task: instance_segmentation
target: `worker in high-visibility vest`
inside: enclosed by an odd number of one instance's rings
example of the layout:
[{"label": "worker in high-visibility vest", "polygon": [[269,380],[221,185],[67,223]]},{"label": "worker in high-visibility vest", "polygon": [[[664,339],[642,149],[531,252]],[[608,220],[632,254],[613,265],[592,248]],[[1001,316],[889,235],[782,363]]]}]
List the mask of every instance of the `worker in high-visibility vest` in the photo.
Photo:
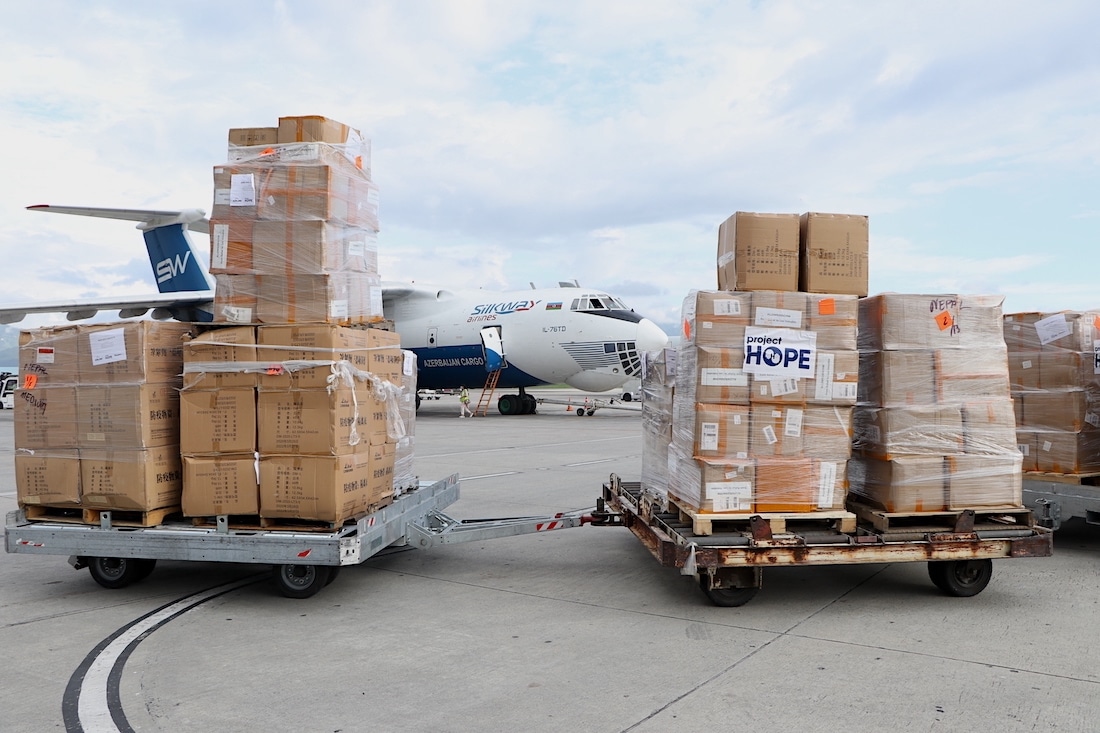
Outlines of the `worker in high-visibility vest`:
[{"label": "worker in high-visibility vest", "polygon": [[473,416],[473,412],[469,407],[469,403],[470,399],[468,390],[463,385],[460,389],[459,399],[460,403],[460,418],[463,418],[467,416]]}]

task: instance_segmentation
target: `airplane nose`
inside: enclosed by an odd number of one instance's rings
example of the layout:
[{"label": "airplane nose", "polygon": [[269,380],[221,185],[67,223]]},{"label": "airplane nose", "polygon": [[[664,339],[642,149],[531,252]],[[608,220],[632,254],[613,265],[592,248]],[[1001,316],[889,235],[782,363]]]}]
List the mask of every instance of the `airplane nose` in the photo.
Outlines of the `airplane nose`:
[{"label": "airplane nose", "polygon": [[643,318],[637,325],[636,345],[639,352],[646,352],[659,350],[665,348],[669,343],[669,338],[662,329],[649,319]]}]

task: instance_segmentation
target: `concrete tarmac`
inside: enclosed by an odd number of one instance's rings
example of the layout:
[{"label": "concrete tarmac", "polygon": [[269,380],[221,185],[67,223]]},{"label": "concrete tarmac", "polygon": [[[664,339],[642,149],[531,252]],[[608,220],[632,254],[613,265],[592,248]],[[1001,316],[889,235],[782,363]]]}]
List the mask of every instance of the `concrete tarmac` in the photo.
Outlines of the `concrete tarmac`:
[{"label": "concrete tarmac", "polygon": [[[930,583],[923,563],[768,569],[760,593],[743,608],[716,608],[688,578],[658,564],[627,529],[590,527],[422,550],[388,551],[342,573],[313,599],[291,600],[276,593],[265,566],[162,561],[150,577],[121,590],[105,590],[60,557],[5,554],[0,558],[0,731],[304,731],[322,733],[370,731],[861,731],[1097,731],[1100,706],[1100,528],[1071,522],[1056,534],[1054,557],[995,560],[991,586],[974,598],[945,597]],[[639,413],[607,409],[585,418],[559,405],[542,405],[537,415],[460,419],[456,397],[424,402],[417,419],[417,472],[423,480],[461,474],[461,499],[445,511],[460,518],[545,514],[591,506],[611,472],[635,481],[640,475],[642,445]],[[11,412],[0,413],[0,511],[15,509]],[[80,680],[105,679],[99,693],[78,694]]]}]

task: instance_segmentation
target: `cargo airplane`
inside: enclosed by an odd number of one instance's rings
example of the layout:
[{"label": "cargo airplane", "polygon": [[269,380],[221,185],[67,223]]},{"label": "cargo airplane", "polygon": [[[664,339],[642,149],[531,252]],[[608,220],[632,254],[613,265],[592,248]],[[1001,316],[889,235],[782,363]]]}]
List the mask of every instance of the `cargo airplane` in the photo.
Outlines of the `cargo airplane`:
[{"label": "cargo airplane", "polygon": [[[652,321],[639,315],[610,294],[563,282],[557,287],[503,292],[461,291],[418,284],[383,282],[382,289],[383,311],[400,335],[402,346],[418,355],[418,388],[428,389],[480,388],[490,372],[500,369],[496,389],[517,391],[500,395],[496,406],[501,414],[532,414],[538,404],[525,388],[562,383],[590,393],[612,390],[639,379],[643,353],[663,348],[669,341],[665,333]],[[37,205],[28,210],[135,221],[143,234],[159,293],[155,295],[36,303],[0,308],[0,323],[16,323],[30,314],[66,313],[69,320],[87,319],[102,311],[118,310],[121,318],[138,317],[150,312],[155,320],[214,321],[214,281],[196,256],[187,231],[209,233],[209,221],[202,210],[161,211]]]}]

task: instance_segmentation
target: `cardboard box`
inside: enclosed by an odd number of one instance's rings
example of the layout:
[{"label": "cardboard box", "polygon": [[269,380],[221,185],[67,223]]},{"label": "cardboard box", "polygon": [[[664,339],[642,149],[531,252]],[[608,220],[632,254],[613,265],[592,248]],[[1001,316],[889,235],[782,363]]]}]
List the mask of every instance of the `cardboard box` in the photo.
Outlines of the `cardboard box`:
[{"label": "cardboard box", "polygon": [[1038,471],[1038,459],[1039,453],[1037,441],[1038,432],[1030,429],[1017,429],[1017,448],[1022,458],[1022,471]]},{"label": "cardboard box", "polygon": [[172,445],[139,450],[115,449],[80,450],[82,506],[92,509],[132,511],[147,511],[163,508],[179,507],[182,494],[183,478],[182,463],[178,446]]},{"label": "cardboard box", "polygon": [[373,507],[380,507],[391,503],[394,497],[394,481],[396,454],[396,445],[390,443],[370,445],[367,450],[370,475],[368,482],[368,506]]},{"label": "cardboard box", "polygon": [[1088,393],[1083,390],[1068,390],[1064,391],[1018,393],[1017,398],[1022,404],[1023,427],[1054,430],[1077,431],[1095,428],[1100,419]]},{"label": "cardboard box", "polygon": [[696,403],[694,407],[694,440],[691,442],[695,458],[728,458],[747,459],[749,454],[750,410],[745,406],[700,404]]},{"label": "cardboard box", "polygon": [[1040,369],[1041,362],[1040,358],[1041,352],[1035,351],[1016,351],[1008,350],[1007,355],[1010,389],[1014,391],[1032,391],[1040,389],[1041,378]]},{"label": "cardboard box", "polygon": [[755,511],[762,513],[775,512],[809,512],[842,509],[846,490],[846,461],[825,461],[808,458],[757,458],[756,462]]},{"label": "cardboard box", "polygon": [[336,222],[378,230],[379,189],[352,163],[340,159],[329,163],[278,163],[255,161],[218,165],[213,170],[215,190],[211,218],[223,222],[233,220],[299,221],[314,220]]},{"label": "cardboard box", "polygon": [[795,214],[771,214],[736,212],[719,226],[717,266],[718,290],[761,290],[798,291],[799,216]]},{"label": "cardboard box", "polygon": [[1022,507],[1022,456],[1018,454],[998,455],[979,455],[946,456],[948,483],[948,509],[958,509],[991,507]]},{"label": "cardboard box", "polygon": [[1100,431],[1093,430],[1076,432],[1070,431],[1035,431],[1036,470],[1042,472],[1074,474],[1081,473],[1092,473],[1100,471]]},{"label": "cardboard box", "polygon": [[210,219],[210,273],[215,275],[230,274],[254,274],[253,251],[253,229],[256,222],[250,219]]},{"label": "cardboard box", "polygon": [[933,512],[945,510],[947,502],[947,470],[943,456],[897,456],[888,461],[871,458],[854,458],[849,464],[848,475],[851,493],[859,500],[890,512]]},{"label": "cardboard box", "polygon": [[34,389],[38,387],[72,385],[78,382],[78,344],[79,326],[67,326],[49,327],[20,331],[19,336],[19,384],[24,389]]},{"label": "cardboard box", "polygon": [[16,451],[14,461],[16,478],[17,498],[20,506],[32,505],[53,506],[80,506],[81,493],[79,451],[72,449],[49,451]]},{"label": "cardboard box", "polygon": [[182,383],[183,359],[183,341],[193,333],[192,324],[167,321],[134,321],[110,324],[80,325],[78,343],[79,383],[84,385],[131,384],[169,384],[179,387]]},{"label": "cardboard box", "polygon": [[335,456],[260,456],[260,516],[269,519],[312,520],[339,524],[366,511],[370,504],[372,474],[369,453],[361,452]]},{"label": "cardboard box", "polygon": [[910,350],[906,351],[881,351],[859,352],[858,400],[859,404],[890,407],[936,404],[935,374],[932,350]]},{"label": "cardboard box", "polygon": [[934,359],[936,378],[936,400],[942,403],[955,403],[969,401],[1007,399],[1010,395],[1007,351],[1002,348],[947,349],[935,350]]},{"label": "cardboard box", "polygon": [[881,408],[862,406],[856,408],[853,417],[855,435],[854,448],[867,456],[887,460],[903,456],[940,456],[964,451],[966,443],[962,408],[957,405],[916,405]]},{"label": "cardboard box", "polygon": [[306,324],[310,323],[348,325],[371,323],[382,319],[381,288],[379,276],[367,273],[334,273],[323,275],[299,275],[293,276],[257,275],[257,309],[255,318],[258,322],[268,324]]},{"label": "cardboard box", "polygon": [[69,449],[78,448],[77,429],[77,412],[76,387],[48,386],[31,390],[21,389],[16,391],[13,404],[14,434],[14,446],[16,450]]},{"label": "cardboard box", "polygon": [[248,324],[257,322],[259,299],[259,285],[256,275],[220,274],[214,276],[216,285],[213,309],[213,319],[215,323],[228,324]]},{"label": "cardboard box", "polygon": [[831,461],[848,461],[852,452],[853,428],[853,407],[809,405],[805,409],[802,428],[803,436],[802,456]]},{"label": "cardboard box", "polygon": [[280,274],[284,275],[317,274],[348,271],[378,273],[378,245],[376,232],[365,228],[323,221],[259,221],[254,224],[252,231],[252,265],[257,274]]},{"label": "cardboard box", "polygon": [[384,343],[398,349],[399,337],[395,332],[379,331],[377,336],[372,329],[350,328],[332,324],[311,325],[263,325],[257,331],[260,360],[274,364],[286,362],[325,362],[313,367],[305,366],[295,369],[271,370],[261,378],[260,385],[270,389],[279,388],[312,389],[326,387],[333,369],[328,362],[345,361],[354,369],[365,372],[370,368],[369,350]]},{"label": "cardboard box", "polygon": [[356,451],[356,439],[365,446],[374,442],[385,443],[385,423],[377,424],[376,414],[369,409],[369,387],[350,388],[338,387],[330,393],[325,389],[307,390],[272,390],[261,388],[258,394],[258,447],[262,455],[341,455]]},{"label": "cardboard box", "polygon": [[1085,352],[1048,350],[1038,353],[1038,364],[1039,380],[1038,389],[1050,391],[1073,389],[1087,389],[1091,391],[1100,391],[1100,366],[1097,362],[1097,354],[1091,350]]},{"label": "cardboard box", "polygon": [[753,404],[751,410],[751,435],[749,443],[751,457],[786,456],[797,457],[802,455],[803,441],[803,423],[806,411],[801,407],[763,404]]},{"label": "cardboard box", "polygon": [[798,330],[808,330],[808,320],[807,309],[809,297],[806,293],[769,290],[759,290],[753,293],[750,325],[790,328]]},{"label": "cardboard box", "polygon": [[743,371],[744,349],[710,346],[681,346],[678,357],[676,390],[692,401],[709,404],[749,404],[749,375]]},{"label": "cardboard box", "polygon": [[887,293],[860,299],[858,343],[861,351],[880,350],[905,350],[939,348],[1004,348],[1001,306],[1003,297],[947,294],[907,294]]},{"label": "cardboard box", "polygon": [[277,131],[279,143],[316,142],[342,145],[363,137],[357,129],[323,116],[315,115],[308,116],[288,116],[279,118]]},{"label": "cardboard box", "polygon": [[968,402],[963,404],[962,409],[965,442],[964,453],[972,455],[1015,455],[1019,453],[1016,431],[1016,423],[1013,399],[998,399],[979,402]]},{"label": "cardboard box", "polygon": [[682,307],[682,321],[684,341],[689,343],[730,348],[742,348],[744,343],[745,327],[750,324],[751,293],[746,292],[742,293],[722,291],[693,291],[685,300]]},{"label": "cardboard box", "polygon": [[249,128],[231,128],[228,132],[228,143],[233,146],[273,145],[279,142],[278,137],[279,127],[251,127]]},{"label": "cardboard box", "polygon": [[210,456],[183,456],[183,476],[182,509],[186,517],[206,517],[220,515],[259,515],[259,492],[257,458],[253,453]]},{"label": "cardboard box", "polygon": [[859,299],[855,296],[843,294],[806,294],[806,329],[817,334],[817,349],[837,351],[856,351],[857,345]]},{"label": "cardboard box", "polygon": [[1100,333],[1100,311],[1064,311],[1053,313],[1034,312],[1007,314],[1003,316],[1003,334],[1005,342],[1011,350],[1092,352],[1094,342]]},{"label": "cardboard box", "polygon": [[161,384],[85,386],[78,388],[76,413],[77,442],[79,448],[140,449],[171,445],[178,446],[180,439],[180,393],[174,386]]},{"label": "cardboard box", "polygon": [[869,221],[868,216],[856,215],[811,213],[800,216],[800,272],[799,289],[805,292],[847,294],[866,297],[868,291]]},{"label": "cardboard box", "polygon": [[750,400],[755,403],[759,402],[775,404],[806,404],[850,406],[856,404],[858,393],[859,361],[860,355],[855,351],[829,351],[817,350],[815,357],[815,370],[813,379],[775,379],[750,375]]},{"label": "cardboard box", "polygon": [[180,394],[180,417],[181,423],[180,450],[185,455],[203,455],[229,453],[253,453],[257,446],[257,405],[255,388],[244,387],[212,390],[183,390]]},{"label": "cardboard box", "polygon": [[671,445],[669,453],[669,494],[686,507],[699,513],[734,514],[749,514],[753,512],[755,474],[755,463],[750,460],[722,459],[696,459],[682,452],[676,445]]},{"label": "cardboard box", "polygon": [[[218,389],[238,387],[255,387],[260,378],[255,367],[245,365],[257,362],[256,331],[253,326],[215,326],[184,342],[184,366],[183,389]],[[233,365],[241,365],[239,369],[234,369]]]}]

